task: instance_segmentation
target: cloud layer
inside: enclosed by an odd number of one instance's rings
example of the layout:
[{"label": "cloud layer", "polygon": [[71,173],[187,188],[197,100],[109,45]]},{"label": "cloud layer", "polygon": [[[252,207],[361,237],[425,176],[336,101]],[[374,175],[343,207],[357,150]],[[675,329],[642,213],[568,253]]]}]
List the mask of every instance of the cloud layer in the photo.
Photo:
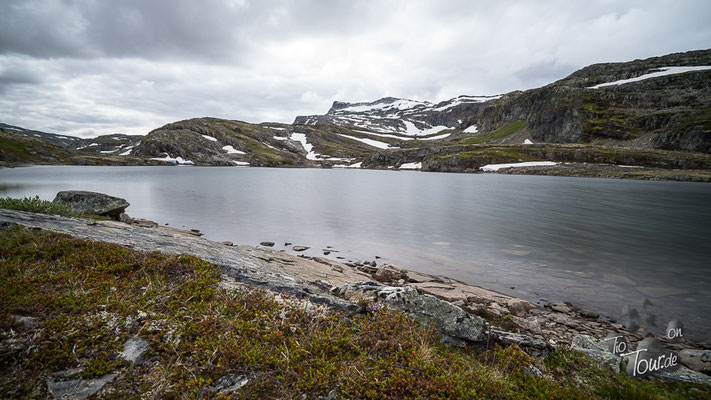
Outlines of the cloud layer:
[{"label": "cloud layer", "polygon": [[143,134],[166,123],[187,118],[209,116],[257,122],[265,121],[292,122],[296,115],[325,113],[333,100],[366,101],[388,96],[437,101],[463,94],[486,95],[540,86],[561,78],[583,66],[598,62],[622,61],[708,47],[711,42],[711,1],[530,1],[482,2],[466,0],[436,1],[347,1],[151,0],[98,1],[82,0],[7,0],[0,3],[0,121],[29,128],[86,137],[117,132]]}]

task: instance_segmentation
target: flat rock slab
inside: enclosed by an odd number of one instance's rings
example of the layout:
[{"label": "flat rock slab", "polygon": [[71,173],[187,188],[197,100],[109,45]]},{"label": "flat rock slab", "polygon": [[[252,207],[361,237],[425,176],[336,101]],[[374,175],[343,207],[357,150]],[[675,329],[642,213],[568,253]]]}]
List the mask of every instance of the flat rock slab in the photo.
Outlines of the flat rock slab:
[{"label": "flat rock slab", "polygon": [[223,273],[238,281],[262,288],[290,294],[300,298],[306,298],[315,303],[324,304],[344,310],[357,310],[357,306],[332,295],[320,284],[313,284],[318,281],[328,282],[332,286],[340,286],[346,283],[367,280],[369,276],[349,268],[338,269],[315,261],[271,250],[242,246],[228,246],[189,234],[184,231],[169,227],[145,228],[113,221],[95,221],[11,210],[0,209],[0,224],[4,222],[66,234],[76,238],[88,240],[115,243],[135,250],[178,255],[187,254],[196,256],[220,267]]},{"label": "flat rock slab", "polygon": [[411,285],[421,291],[451,302],[460,300],[465,301],[469,301],[477,303],[484,303],[495,302],[506,305],[513,297],[491,290],[454,281],[446,283],[438,282],[419,282],[411,283]]},{"label": "flat rock slab", "polygon": [[69,205],[75,212],[86,214],[108,216],[118,220],[120,215],[130,204],[124,199],[96,192],[82,191],[60,191],[52,202]]},{"label": "flat rock slab", "polygon": [[109,382],[116,378],[117,374],[111,373],[112,374],[107,374],[95,379],[76,379],[65,381],[58,381],[48,380],[47,383],[49,391],[58,399],[69,400],[83,400],[94,394],[104,387]]}]

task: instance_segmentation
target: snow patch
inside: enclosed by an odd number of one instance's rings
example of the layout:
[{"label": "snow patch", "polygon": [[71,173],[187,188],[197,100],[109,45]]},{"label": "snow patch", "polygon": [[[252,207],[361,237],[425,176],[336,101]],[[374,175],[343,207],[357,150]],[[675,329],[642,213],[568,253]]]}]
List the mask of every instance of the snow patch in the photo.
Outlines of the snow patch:
[{"label": "snow patch", "polygon": [[633,78],[625,79],[612,82],[604,83],[589,87],[587,89],[596,89],[609,86],[615,86],[644,80],[663,76],[683,73],[687,72],[707,70],[711,69],[711,66],[691,66],[689,67],[667,67],[657,68],[660,70],[658,71],[646,74]]},{"label": "snow patch", "polygon": [[211,136],[205,135],[200,135],[204,138],[211,141],[217,142],[217,139]]},{"label": "snow patch", "polygon": [[231,145],[227,145],[222,147],[222,150],[226,151],[229,154],[247,154],[244,152],[236,149]]},{"label": "snow patch", "polygon": [[400,166],[399,169],[412,170],[417,169],[421,169],[422,167],[422,163],[420,162],[415,162],[411,163],[405,163]]},{"label": "snow patch", "polygon": [[478,126],[476,125],[472,125],[468,127],[462,132],[469,133],[477,133],[478,131]]},{"label": "snow patch", "polygon": [[404,120],[402,121],[405,126],[405,135],[410,136],[425,136],[431,134],[437,133],[443,130],[452,129],[445,126],[437,126],[422,130],[416,127],[416,125],[410,121]]},{"label": "snow patch", "polygon": [[528,145],[533,144],[535,144],[529,139],[525,139],[523,143],[524,144]]},{"label": "snow patch", "polygon": [[288,138],[287,137],[273,136],[273,138],[277,140],[284,141],[288,140]]},{"label": "snow patch", "polygon": [[498,95],[496,96],[460,96],[454,99],[449,103],[439,107],[431,109],[434,111],[443,111],[445,110],[461,104],[476,103],[481,103],[487,101],[499,99],[503,95]]},{"label": "snow patch", "polygon": [[537,161],[535,162],[526,162],[503,164],[490,164],[480,167],[481,170],[486,171],[497,171],[504,168],[526,167],[535,166],[553,166],[559,163],[548,161]]},{"label": "snow patch", "polygon": [[378,136],[383,137],[392,138],[406,141],[413,140],[415,139],[408,137],[403,137],[390,134],[376,133],[368,131],[356,130],[354,130],[354,131],[366,134]]},{"label": "snow patch", "polygon": [[399,147],[392,147],[390,146],[386,143],[378,141],[371,139],[360,138],[343,134],[337,134],[340,136],[350,139],[358,141],[377,148],[384,149],[394,149]]},{"label": "snow patch", "polygon": [[195,164],[190,160],[186,160],[179,156],[175,158],[170,157],[170,155],[166,153],[165,157],[161,158],[151,158],[151,160],[155,160],[162,161],[171,162],[180,165],[191,165]]},{"label": "snow patch", "polygon": [[119,155],[124,156],[130,155],[134,146],[130,146],[123,149],[127,151],[123,151],[125,152],[119,154]]},{"label": "snow patch", "polygon": [[248,166],[250,165],[249,162],[239,161],[232,161],[235,165],[240,166]]},{"label": "snow patch", "polygon": [[308,152],[306,157],[308,160],[317,161],[317,154],[312,151],[313,145],[308,143],[306,139],[306,135],[302,133],[297,133],[295,132],[290,135],[291,140],[297,141],[301,143],[303,148]]},{"label": "snow patch", "polygon": [[358,162],[350,165],[334,165],[333,168],[362,168],[362,162]]}]

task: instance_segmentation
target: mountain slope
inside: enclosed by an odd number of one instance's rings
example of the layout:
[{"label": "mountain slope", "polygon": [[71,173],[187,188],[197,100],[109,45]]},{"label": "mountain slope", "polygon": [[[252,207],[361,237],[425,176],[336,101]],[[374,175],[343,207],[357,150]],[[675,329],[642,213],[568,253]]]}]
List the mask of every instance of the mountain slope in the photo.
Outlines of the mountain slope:
[{"label": "mountain slope", "polygon": [[[623,175],[617,169],[632,166],[648,168],[710,170],[711,161],[711,50],[702,50],[622,63],[595,64],[584,68],[563,79],[540,88],[494,96],[461,96],[438,103],[386,97],[372,102],[348,103],[336,101],[325,115],[298,116],[292,124],[265,123],[257,124],[212,118],[197,118],[168,124],[152,131],[147,136],[106,135],[91,139],[81,139],[1,125],[3,140],[0,144],[0,156],[8,163],[129,164],[169,164],[245,166],[404,168],[453,172],[474,172],[486,164],[541,160],[579,164],[574,167],[546,167],[547,173],[576,174],[586,168],[586,163],[594,163],[612,176]],[[618,168],[611,171],[604,164]]]},{"label": "mountain slope", "polygon": [[[468,123],[477,125],[480,131],[490,131],[504,124],[517,121],[526,121],[532,140],[553,143],[582,143],[689,151],[711,153],[711,49],[621,63],[596,64],[582,69],[563,79],[541,88],[511,93],[485,108],[482,113],[471,117]],[[684,69],[669,69],[662,75],[660,69],[679,66],[708,68]]]}]

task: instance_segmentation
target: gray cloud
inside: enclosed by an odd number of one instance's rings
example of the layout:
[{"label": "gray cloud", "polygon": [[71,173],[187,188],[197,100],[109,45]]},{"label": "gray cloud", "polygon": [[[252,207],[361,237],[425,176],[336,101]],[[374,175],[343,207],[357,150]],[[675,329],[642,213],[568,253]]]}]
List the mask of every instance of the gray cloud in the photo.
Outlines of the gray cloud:
[{"label": "gray cloud", "polygon": [[83,136],[117,132],[144,134],[165,123],[190,117],[211,116],[255,122],[266,121],[291,122],[296,115],[326,112],[333,100],[362,101],[391,96],[437,101],[463,94],[493,94],[545,85],[591,63],[628,60],[708,47],[711,42],[711,29],[706,16],[711,14],[710,1],[612,1],[577,2],[559,1],[475,2],[467,0],[433,1],[328,1],[168,0],[105,2],[82,0],[6,0],[0,6],[0,121],[30,128]]}]

